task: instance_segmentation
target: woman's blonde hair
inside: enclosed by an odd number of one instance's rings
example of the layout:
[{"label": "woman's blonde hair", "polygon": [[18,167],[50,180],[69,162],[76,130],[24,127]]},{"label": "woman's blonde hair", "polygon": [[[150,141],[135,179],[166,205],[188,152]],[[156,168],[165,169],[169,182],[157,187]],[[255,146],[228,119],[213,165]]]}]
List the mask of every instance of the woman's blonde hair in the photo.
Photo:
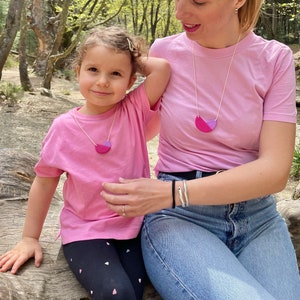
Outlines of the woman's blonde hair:
[{"label": "woman's blonde hair", "polygon": [[239,8],[238,15],[239,16],[240,28],[242,32],[248,32],[254,29],[260,15],[260,10],[264,0],[246,0],[246,1],[243,6]]}]

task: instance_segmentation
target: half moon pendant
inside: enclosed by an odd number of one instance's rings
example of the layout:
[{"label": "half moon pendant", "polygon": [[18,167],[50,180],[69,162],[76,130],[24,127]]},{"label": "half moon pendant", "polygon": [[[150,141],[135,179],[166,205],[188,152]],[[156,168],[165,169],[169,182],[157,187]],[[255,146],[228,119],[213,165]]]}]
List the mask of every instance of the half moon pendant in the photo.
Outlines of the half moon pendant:
[{"label": "half moon pendant", "polygon": [[111,147],[111,145],[110,141],[106,141],[105,144],[101,145],[102,144],[96,144],[95,147],[96,151],[100,154],[104,154],[110,151]]},{"label": "half moon pendant", "polygon": [[195,125],[198,130],[202,132],[206,133],[210,132],[214,130],[217,124],[217,120],[214,120],[216,119],[206,121],[202,118],[200,116],[196,116],[195,121]]}]

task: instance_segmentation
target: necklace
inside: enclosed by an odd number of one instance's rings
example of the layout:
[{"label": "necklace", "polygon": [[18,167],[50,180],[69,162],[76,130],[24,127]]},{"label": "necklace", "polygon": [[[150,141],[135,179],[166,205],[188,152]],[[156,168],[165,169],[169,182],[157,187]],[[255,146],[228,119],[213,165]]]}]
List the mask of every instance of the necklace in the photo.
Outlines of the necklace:
[{"label": "necklace", "polygon": [[72,114],[74,120],[78,126],[81,130],[95,147],[96,152],[97,152],[100,154],[104,154],[110,151],[110,150],[112,146],[110,141],[110,137],[112,129],[113,128],[116,116],[116,111],[118,110],[115,110],[113,120],[105,143],[103,144],[98,144],[94,142],[94,141],[88,134],[81,125],[78,120],[75,114]]},{"label": "necklace", "polygon": [[194,50],[194,43],[193,46],[193,61],[194,77],[194,81],[195,97],[196,101],[197,115],[195,118],[195,125],[198,130],[202,132],[207,133],[213,131],[217,125],[217,121],[219,116],[223,100],[230,72],[233,61],[237,48],[240,38],[240,34],[239,36],[233,52],[229,65],[222,92],[217,113],[214,119],[212,119],[206,120],[201,117],[199,112],[198,97],[197,85],[196,66]]}]

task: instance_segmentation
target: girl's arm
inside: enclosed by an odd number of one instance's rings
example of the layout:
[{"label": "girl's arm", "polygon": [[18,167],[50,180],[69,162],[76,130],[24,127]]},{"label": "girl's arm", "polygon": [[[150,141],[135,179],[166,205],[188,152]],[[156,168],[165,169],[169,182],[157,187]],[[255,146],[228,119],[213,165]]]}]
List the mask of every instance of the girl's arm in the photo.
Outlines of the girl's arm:
[{"label": "girl's arm", "polygon": [[162,95],[165,90],[169,80],[171,73],[171,69],[169,64],[167,60],[161,58],[151,57],[143,57],[139,59],[139,63],[140,69],[137,71],[147,78],[144,81],[146,91],[149,101],[151,108],[157,102]]},{"label": "girl's arm", "polygon": [[[262,128],[260,143],[260,150],[258,159],[256,160],[212,176],[187,181],[187,186],[190,205],[221,205],[244,201],[254,198],[263,196],[281,191],[285,186],[288,179],[293,156],[295,139],[295,124],[283,122],[269,121],[264,121]],[[129,180],[120,179],[121,183],[104,183],[102,195],[105,199],[109,208],[121,214],[123,205],[126,205],[126,216],[134,216],[143,215],[166,208],[170,208],[172,204],[171,182],[166,182],[154,179],[143,179]],[[182,181],[177,181],[175,191],[176,205],[180,205],[179,196],[177,190],[180,184],[182,189]]]},{"label": "girl's arm", "polygon": [[42,261],[42,250],[39,243],[39,239],[46,216],[53,196],[59,181],[59,177],[53,178],[48,178],[36,177],[30,189],[28,204],[23,232],[21,241],[11,250],[0,256],[0,271],[5,272],[10,269],[12,274],[16,274],[18,270],[29,258],[34,257],[36,266],[39,267]]}]

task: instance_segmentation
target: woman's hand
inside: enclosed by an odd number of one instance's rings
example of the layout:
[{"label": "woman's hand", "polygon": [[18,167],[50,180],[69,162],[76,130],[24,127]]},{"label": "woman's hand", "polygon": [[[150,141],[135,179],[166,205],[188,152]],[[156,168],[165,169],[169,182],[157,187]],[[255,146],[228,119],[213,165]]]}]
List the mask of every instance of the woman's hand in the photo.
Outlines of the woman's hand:
[{"label": "woman's hand", "polygon": [[100,194],[106,201],[108,208],[125,217],[131,217],[140,216],[166,208],[170,208],[172,205],[171,186],[171,182],[166,182],[154,179],[145,178],[133,179],[125,179],[121,178],[119,183],[104,183],[103,186],[104,190]]},{"label": "woman's hand", "polygon": [[28,237],[24,237],[14,248],[4,254],[0,256],[0,271],[5,272],[11,269],[11,274],[16,274],[18,270],[26,261],[32,257],[34,257],[35,261],[35,266],[38,267],[41,265],[42,259],[42,250],[38,240]]}]

